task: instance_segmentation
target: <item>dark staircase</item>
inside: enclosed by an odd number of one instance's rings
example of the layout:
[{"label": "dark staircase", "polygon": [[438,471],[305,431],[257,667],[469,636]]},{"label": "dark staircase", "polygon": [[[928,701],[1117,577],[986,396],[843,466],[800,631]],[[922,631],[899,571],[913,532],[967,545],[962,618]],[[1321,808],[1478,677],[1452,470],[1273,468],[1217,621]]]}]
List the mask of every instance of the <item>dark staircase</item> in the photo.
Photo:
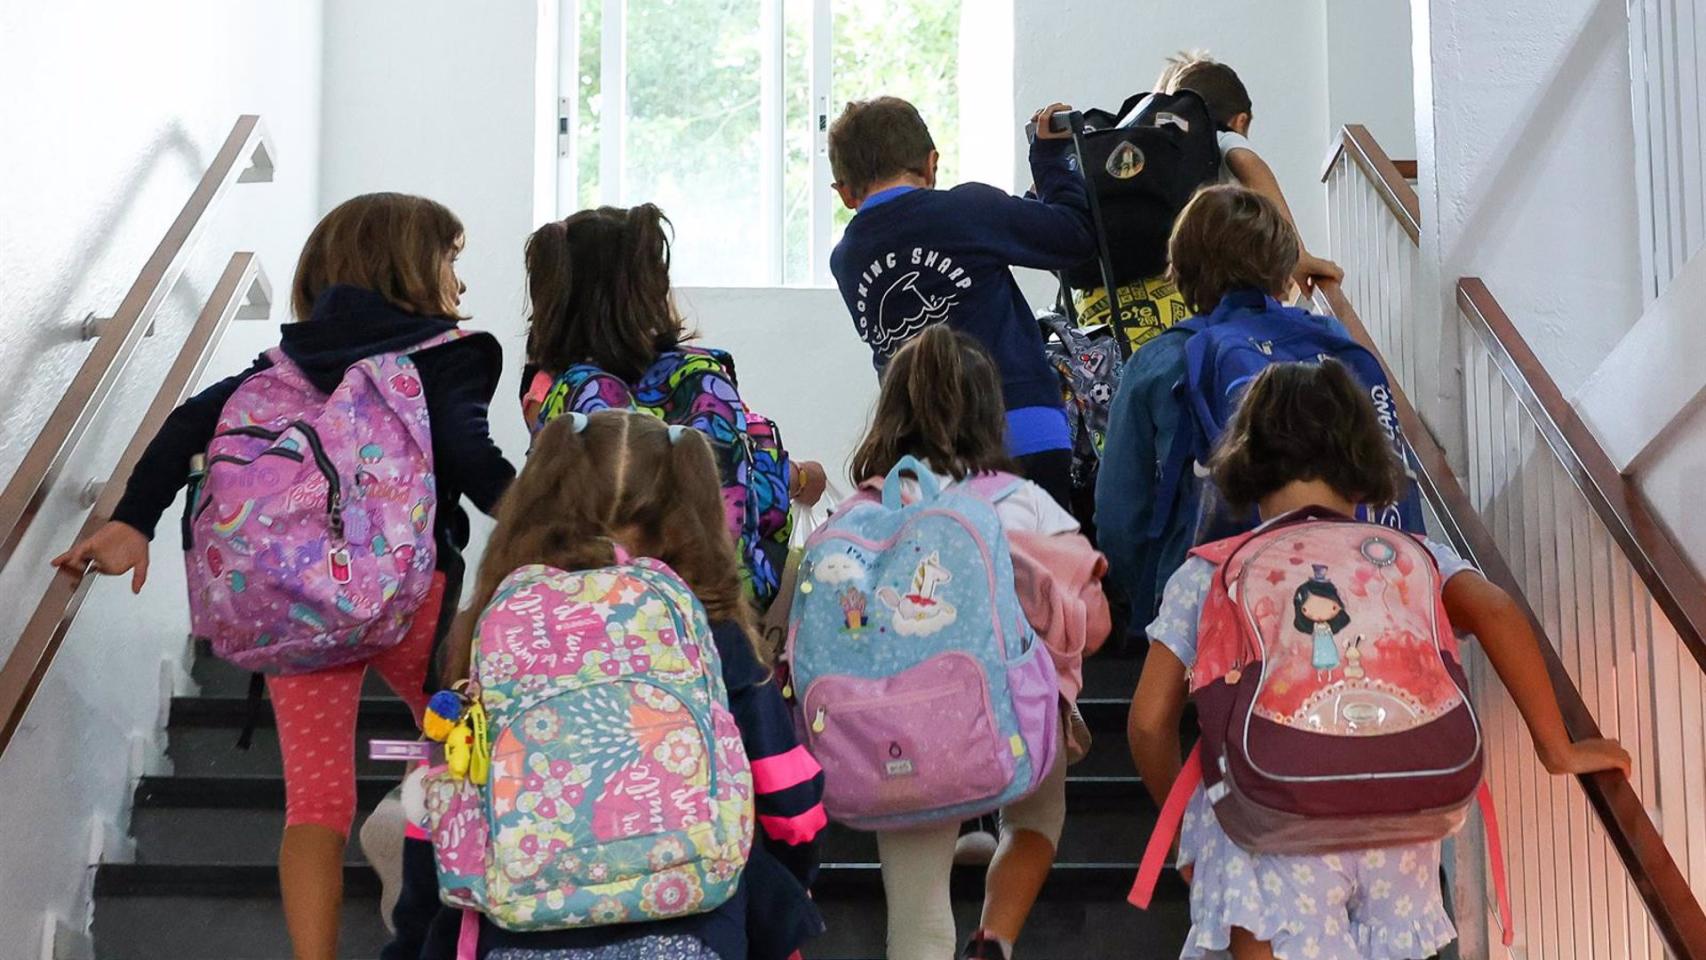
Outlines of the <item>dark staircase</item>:
[{"label": "dark staircase", "polygon": [[[136,790],[132,823],[136,861],[101,865],[96,872],[94,934],[97,956],[106,960],[287,958],[290,950],[278,902],[275,856],[283,820],[283,783],[270,710],[262,710],[262,726],[247,753],[233,746],[248,715],[245,675],[201,653],[193,669],[202,693],[173,699],[168,731],[172,775],[143,778]],[[1057,863],[1016,952],[1027,958],[1073,958],[1095,956],[1175,957],[1189,925],[1183,885],[1170,871],[1147,914],[1124,902],[1156,809],[1133,772],[1124,737],[1126,711],[1140,661],[1099,657],[1087,664],[1087,690],[1081,706],[1096,739],[1092,754],[1069,772],[1067,821]],[[873,837],[833,826],[826,838],[822,874],[814,891],[830,930],[805,952],[812,959],[883,957],[884,935],[882,890]],[[357,773],[360,811],[371,810],[400,777],[398,764],[368,762],[363,756],[368,738],[412,738],[413,727],[406,709],[370,675],[360,713]],[[378,910],[379,884],[355,845],[353,837],[346,856],[343,957],[375,957],[388,938]],[[982,868],[954,868],[955,912],[962,938],[975,927],[981,902]]]}]

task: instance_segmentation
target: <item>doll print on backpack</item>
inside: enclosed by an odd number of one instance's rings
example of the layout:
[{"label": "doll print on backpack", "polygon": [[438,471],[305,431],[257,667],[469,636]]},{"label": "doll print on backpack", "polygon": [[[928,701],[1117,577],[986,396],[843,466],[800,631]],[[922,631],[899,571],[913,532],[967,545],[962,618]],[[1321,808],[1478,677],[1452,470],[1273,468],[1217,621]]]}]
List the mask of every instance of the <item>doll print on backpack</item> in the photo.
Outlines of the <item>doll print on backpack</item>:
[{"label": "doll print on backpack", "polygon": [[[1429,599],[1436,573],[1424,550],[1405,534],[1380,532],[1364,524],[1320,524],[1261,544],[1232,558],[1226,579],[1258,645],[1263,648],[1260,686],[1251,705],[1252,715],[1294,729],[1351,737],[1391,734],[1423,725],[1462,705],[1462,692],[1440,661],[1458,662],[1458,651],[1449,629],[1441,630],[1436,604]],[[1196,674],[1204,678],[1216,675],[1212,665],[1203,662]],[[1235,684],[1235,666],[1225,680]]]}]

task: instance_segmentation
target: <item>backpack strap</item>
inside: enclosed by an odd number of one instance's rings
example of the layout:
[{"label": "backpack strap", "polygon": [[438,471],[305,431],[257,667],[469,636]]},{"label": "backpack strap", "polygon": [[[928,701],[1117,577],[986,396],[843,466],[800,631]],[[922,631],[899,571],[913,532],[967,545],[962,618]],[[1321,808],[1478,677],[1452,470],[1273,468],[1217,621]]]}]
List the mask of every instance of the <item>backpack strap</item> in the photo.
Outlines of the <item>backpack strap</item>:
[{"label": "backpack strap", "polygon": [[463,909],[457,943],[456,960],[477,960],[479,941],[479,914],[471,909]]},{"label": "backpack strap", "polygon": [[1140,909],[1148,909],[1167,857],[1178,834],[1186,809],[1197,788],[1202,781],[1201,743],[1192,748],[1168,794],[1146,848],[1128,902]]},{"label": "backpack strap", "polygon": [[1483,818],[1495,895],[1502,932],[1502,942],[1507,947],[1513,945],[1515,932],[1497,813],[1489,782],[1484,776],[1477,793],[1477,799]]}]

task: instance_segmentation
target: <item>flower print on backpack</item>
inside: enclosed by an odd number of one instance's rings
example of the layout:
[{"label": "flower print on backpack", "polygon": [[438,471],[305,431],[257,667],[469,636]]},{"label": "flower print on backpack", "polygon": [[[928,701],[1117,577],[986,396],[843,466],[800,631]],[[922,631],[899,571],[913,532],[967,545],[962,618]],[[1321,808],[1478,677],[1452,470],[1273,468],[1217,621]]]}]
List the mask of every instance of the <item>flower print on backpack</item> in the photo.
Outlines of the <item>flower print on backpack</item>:
[{"label": "flower print on backpack", "polygon": [[1327,576],[1328,567],[1323,564],[1312,564],[1313,575],[1297,588],[1293,598],[1294,624],[1297,630],[1310,636],[1313,644],[1311,661],[1314,668],[1324,673],[1340,667],[1340,655],[1336,635],[1350,624],[1350,618],[1336,587]]}]

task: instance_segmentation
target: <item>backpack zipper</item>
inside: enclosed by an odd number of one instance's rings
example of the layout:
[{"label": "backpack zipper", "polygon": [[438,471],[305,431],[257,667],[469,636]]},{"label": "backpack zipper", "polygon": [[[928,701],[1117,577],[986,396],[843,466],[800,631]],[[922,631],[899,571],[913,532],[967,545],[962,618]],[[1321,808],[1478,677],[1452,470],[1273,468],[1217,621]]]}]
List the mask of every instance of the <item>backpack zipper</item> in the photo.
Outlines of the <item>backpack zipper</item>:
[{"label": "backpack zipper", "polygon": [[[341,513],[341,483],[336,468],[332,463],[316,430],[304,420],[299,419],[290,422],[284,430],[274,430],[254,425],[239,426],[215,434],[215,439],[228,436],[246,436],[275,441],[291,429],[295,429],[302,434],[309,446],[317,467],[328,483],[327,510],[328,524],[335,538],[340,541],[344,540],[344,525]],[[300,453],[283,448],[272,448],[256,456],[282,455],[301,463],[304,459]],[[246,464],[254,462],[222,455],[212,458],[209,463],[228,462]]]}]

